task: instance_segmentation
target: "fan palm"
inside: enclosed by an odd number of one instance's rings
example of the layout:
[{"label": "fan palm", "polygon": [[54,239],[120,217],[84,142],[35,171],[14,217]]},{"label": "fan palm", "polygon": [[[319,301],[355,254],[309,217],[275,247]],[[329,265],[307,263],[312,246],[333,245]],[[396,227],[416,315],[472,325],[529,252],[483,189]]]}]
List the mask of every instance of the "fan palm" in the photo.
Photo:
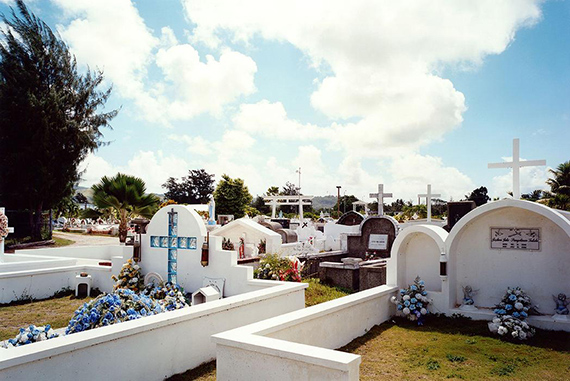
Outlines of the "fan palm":
[{"label": "fan palm", "polygon": [[570,161],[568,161],[558,165],[557,169],[551,169],[549,170],[553,176],[545,182],[551,187],[551,191],[547,193],[547,198],[546,203],[549,207],[565,210],[570,210]]},{"label": "fan palm", "polygon": [[100,209],[104,209],[109,208],[115,211],[119,219],[119,236],[120,242],[125,242],[127,234],[129,219],[137,215],[150,219],[156,210],[158,202],[158,198],[152,194],[145,194],[146,190],[146,186],[143,180],[137,177],[127,175],[119,173],[113,177],[109,178],[105,176],[101,179],[100,183],[92,186],[93,194],[93,203]]}]

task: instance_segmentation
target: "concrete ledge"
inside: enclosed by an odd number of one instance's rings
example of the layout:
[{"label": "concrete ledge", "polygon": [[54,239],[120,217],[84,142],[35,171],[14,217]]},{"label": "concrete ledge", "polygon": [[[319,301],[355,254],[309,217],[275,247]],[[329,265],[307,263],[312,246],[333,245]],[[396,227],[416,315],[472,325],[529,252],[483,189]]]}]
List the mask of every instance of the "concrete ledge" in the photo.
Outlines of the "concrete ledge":
[{"label": "concrete ledge", "polygon": [[[397,292],[399,288],[384,285],[324,303],[215,335],[211,339],[217,344],[217,379],[222,380],[264,380],[268,379],[291,380],[329,379],[348,380],[358,380],[360,356],[333,350],[347,344],[356,338],[364,334],[375,325],[383,323],[394,313],[394,306],[388,299]],[[264,371],[260,373],[260,365]]]}]

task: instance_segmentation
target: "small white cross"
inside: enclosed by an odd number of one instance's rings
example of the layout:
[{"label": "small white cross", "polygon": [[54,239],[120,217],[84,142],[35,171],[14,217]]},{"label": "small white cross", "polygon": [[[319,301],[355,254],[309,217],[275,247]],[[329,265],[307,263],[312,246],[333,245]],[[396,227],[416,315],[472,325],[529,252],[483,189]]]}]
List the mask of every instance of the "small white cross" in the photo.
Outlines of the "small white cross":
[{"label": "small white cross", "polygon": [[383,186],[383,184],[378,184],[378,193],[370,193],[369,196],[371,198],[376,198],[378,203],[378,216],[382,216],[384,214],[383,209],[384,198],[391,198],[393,197],[392,193],[384,193]]},{"label": "small white cross", "polygon": [[418,197],[426,197],[427,213],[427,222],[431,222],[431,200],[432,198],[441,197],[441,194],[432,194],[431,191],[431,184],[427,184],[427,193],[425,194],[418,194]]},{"label": "small white cross", "polygon": [[[265,205],[270,205],[272,208],[272,214],[271,218],[275,219],[276,217],[276,208],[278,204],[277,199],[275,198],[271,198],[269,202],[265,202]],[[266,199],[265,201],[267,201]]]},{"label": "small white cross", "polygon": [[487,164],[489,169],[494,168],[513,168],[513,199],[520,199],[520,168],[528,166],[541,166],[546,165],[546,160],[536,160],[520,161],[520,142],[518,138],[514,138],[513,141],[513,162],[491,163]]}]

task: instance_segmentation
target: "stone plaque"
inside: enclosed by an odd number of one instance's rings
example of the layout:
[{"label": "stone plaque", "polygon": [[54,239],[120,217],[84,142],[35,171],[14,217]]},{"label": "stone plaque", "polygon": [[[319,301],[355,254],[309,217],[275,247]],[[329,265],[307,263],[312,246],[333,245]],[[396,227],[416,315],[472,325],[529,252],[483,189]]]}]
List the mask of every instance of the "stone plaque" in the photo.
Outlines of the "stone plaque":
[{"label": "stone plaque", "polygon": [[385,250],[387,249],[388,241],[388,234],[370,234],[369,239],[369,245],[368,245],[370,250]]},{"label": "stone plaque", "polygon": [[531,250],[540,250],[540,232],[538,228],[491,228],[491,249],[508,249]]}]

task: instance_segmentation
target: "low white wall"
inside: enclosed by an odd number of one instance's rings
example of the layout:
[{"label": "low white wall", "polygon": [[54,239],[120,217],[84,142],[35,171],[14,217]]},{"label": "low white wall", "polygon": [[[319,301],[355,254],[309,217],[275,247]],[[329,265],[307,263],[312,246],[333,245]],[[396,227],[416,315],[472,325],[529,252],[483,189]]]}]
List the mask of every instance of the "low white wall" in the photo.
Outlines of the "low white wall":
[{"label": "low white wall", "polygon": [[113,256],[132,257],[133,246],[117,245],[115,246],[93,246],[71,247],[50,248],[42,249],[35,249],[19,250],[15,251],[15,255],[24,254],[39,256],[74,258],[87,259],[94,259],[110,261]]},{"label": "low white wall", "polygon": [[395,312],[394,306],[388,299],[397,293],[397,288],[384,285],[311,307],[213,336],[213,340],[217,345],[217,380],[266,380],[270,379],[287,380],[358,380],[359,372],[360,356],[333,350],[347,344],[356,338],[363,335],[371,328],[388,320]]},{"label": "low white wall", "polygon": [[215,358],[215,345],[210,339],[211,335],[304,307],[304,290],[307,284],[284,282],[273,282],[274,287],[170,312],[82,332],[46,341],[0,351],[0,380],[17,380],[28,379],[32,375],[41,375],[42,379],[56,380],[159,380],[188,370]]},{"label": "low white wall", "polygon": [[86,272],[92,276],[92,288],[98,288],[104,292],[108,292],[112,291],[113,283],[111,276],[111,267],[103,266],[75,265],[74,260],[63,260],[69,262],[65,266],[36,269],[31,269],[23,271],[5,272],[0,273],[0,303],[7,303],[21,299],[27,299],[31,297],[35,299],[43,299],[53,296],[56,292],[66,288],[75,289],[75,277],[82,272]]}]

